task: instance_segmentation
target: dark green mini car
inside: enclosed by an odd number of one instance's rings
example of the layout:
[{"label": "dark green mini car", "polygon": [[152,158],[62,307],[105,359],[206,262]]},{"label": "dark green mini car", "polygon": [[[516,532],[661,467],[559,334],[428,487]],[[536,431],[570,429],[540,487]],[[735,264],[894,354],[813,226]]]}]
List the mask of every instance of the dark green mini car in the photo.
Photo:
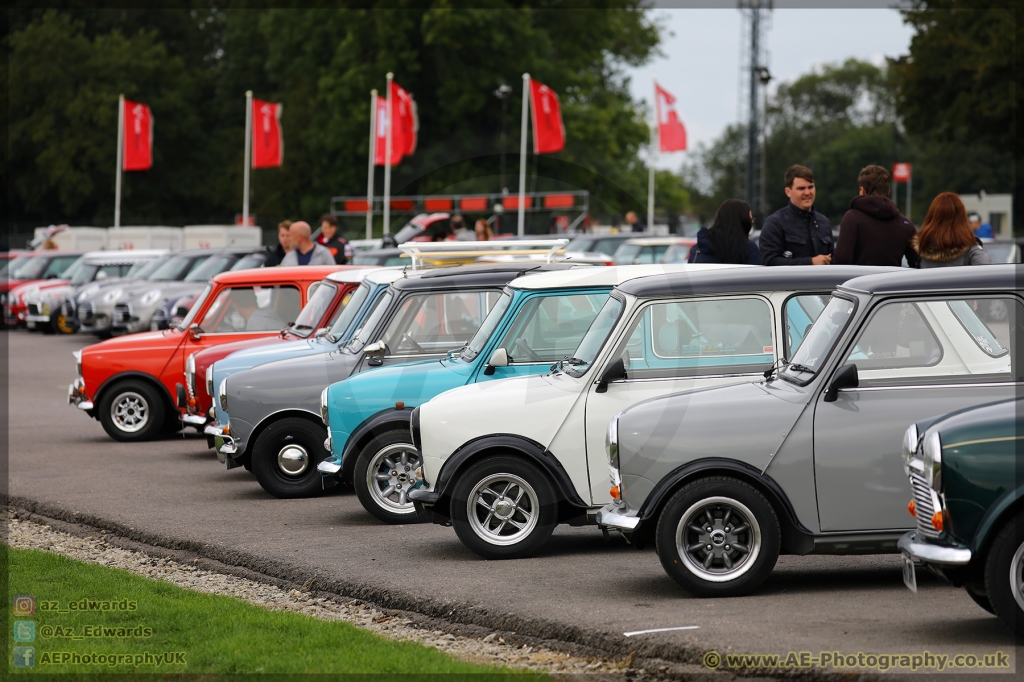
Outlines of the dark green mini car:
[{"label": "dark green mini car", "polygon": [[897,543],[904,557],[904,581],[916,593],[915,561],[956,586],[963,586],[978,605],[1001,618],[1018,636],[1024,635],[1024,411],[1024,397],[952,413],[909,426],[904,441],[904,466],[915,494],[909,508],[917,519],[917,529],[907,533]]}]

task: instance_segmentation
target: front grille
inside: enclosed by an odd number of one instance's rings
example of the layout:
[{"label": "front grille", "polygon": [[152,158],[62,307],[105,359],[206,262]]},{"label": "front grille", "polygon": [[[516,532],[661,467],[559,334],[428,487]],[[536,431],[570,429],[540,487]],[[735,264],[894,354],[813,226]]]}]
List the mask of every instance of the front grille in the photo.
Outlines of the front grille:
[{"label": "front grille", "polygon": [[28,303],[27,310],[29,315],[39,315],[39,311],[38,304],[34,303]]},{"label": "front grille", "polygon": [[93,301],[83,301],[78,308],[78,317],[81,322],[85,324],[91,324],[95,313]]},{"label": "front grille", "polygon": [[911,471],[910,480],[913,489],[918,532],[931,537],[937,537],[941,534],[931,524],[931,520],[935,512],[941,508],[937,495],[927,483],[921,474],[916,471]]},{"label": "front grille", "polygon": [[131,307],[129,303],[118,303],[114,306],[113,315],[113,324],[127,324],[131,317]]},{"label": "front grille", "polygon": [[74,300],[66,299],[62,302],[61,313],[68,319],[76,318],[76,312]]}]

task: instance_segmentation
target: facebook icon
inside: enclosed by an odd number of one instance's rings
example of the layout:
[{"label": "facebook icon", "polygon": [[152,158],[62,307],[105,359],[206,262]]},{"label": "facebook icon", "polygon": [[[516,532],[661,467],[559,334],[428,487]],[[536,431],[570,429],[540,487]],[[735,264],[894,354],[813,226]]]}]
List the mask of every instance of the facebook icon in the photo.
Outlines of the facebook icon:
[{"label": "facebook icon", "polygon": [[35,652],[34,647],[28,646],[16,646],[13,651],[14,657],[14,668],[33,668],[35,664]]}]

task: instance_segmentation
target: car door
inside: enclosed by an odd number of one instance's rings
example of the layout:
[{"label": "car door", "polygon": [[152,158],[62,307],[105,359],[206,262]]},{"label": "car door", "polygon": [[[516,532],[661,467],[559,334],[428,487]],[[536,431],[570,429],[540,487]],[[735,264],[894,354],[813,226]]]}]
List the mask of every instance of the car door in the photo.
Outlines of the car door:
[{"label": "car door", "polygon": [[[821,531],[861,531],[910,528],[914,524],[905,507],[912,494],[901,460],[902,437],[909,424],[936,415],[1013,397],[1022,384],[1012,380],[1020,374],[1011,339],[1024,318],[1020,301],[1008,296],[969,296],[961,294],[923,299],[892,299],[876,306],[845,351],[844,359],[834,367],[857,364],[859,380],[857,388],[840,389],[834,401],[827,401],[824,392],[816,398],[814,421],[814,464]],[[1007,313],[1002,320],[986,319],[996,300]]]}]

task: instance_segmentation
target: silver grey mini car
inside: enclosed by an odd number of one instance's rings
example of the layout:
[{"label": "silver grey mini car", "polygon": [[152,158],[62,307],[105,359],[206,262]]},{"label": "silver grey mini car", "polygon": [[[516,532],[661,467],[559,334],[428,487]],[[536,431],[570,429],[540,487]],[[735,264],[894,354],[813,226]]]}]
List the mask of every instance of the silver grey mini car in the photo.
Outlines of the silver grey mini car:
[{"label": "silver grey mini car", "polygon": [[[684,392],[640,403],[618,414],[609,425],[607,444],[613,499],[598,515],[598,524],[621,531],[636,545],[653,540],[664,569],[685,590],[700,596],[735,596],[757,588],[773,569],[779,554],[863,554],[896,552],[897,539],[914,524],[906,505],[912,494],[902,467],[901,446],[906,425],[931,416],[1013,397],[1024,385],[1024,368],[1018,355],[1024,317],[1017,265],[994,265],[873,275],[853,279],[839,287],[788,363],[764,381]],[[1001,302],[1008,314],[994,320],[992,301]]]}]

